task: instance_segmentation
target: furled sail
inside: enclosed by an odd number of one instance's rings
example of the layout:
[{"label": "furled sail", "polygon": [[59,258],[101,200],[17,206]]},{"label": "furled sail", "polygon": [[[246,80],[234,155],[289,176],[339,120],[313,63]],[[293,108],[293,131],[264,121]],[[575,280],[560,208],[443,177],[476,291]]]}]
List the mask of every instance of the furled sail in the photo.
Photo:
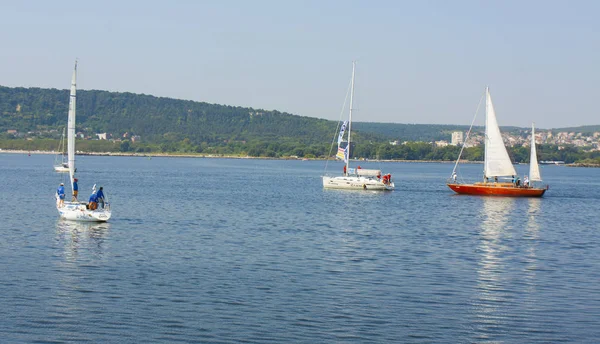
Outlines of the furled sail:
[{"label": "furled sail", "polygon": [[507,176],[516,175],[516,172],[505,147],[497,121],[490,93],[488,88],[486,88],[486,128],[484,177]]}]

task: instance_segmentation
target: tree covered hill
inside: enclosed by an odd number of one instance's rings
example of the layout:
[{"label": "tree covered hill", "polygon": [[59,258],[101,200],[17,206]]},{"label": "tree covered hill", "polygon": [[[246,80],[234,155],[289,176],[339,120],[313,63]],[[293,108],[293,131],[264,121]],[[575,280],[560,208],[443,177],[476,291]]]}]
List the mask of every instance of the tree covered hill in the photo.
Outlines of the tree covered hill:
[{"label": "tree covered hill", "polygon": [[[294,155],[304,157],[331,155],[331,145],[338,122],[273,111],[151,96],[142,94],[124,93],[95,90],[78,90],[77,95],[77,132],[88,138],[96,138],[95,133],[106,133],[117,141],[80,140],[76,147],[84,151],[185,152],[211,154],[232,154],[273,157]],[[0,148],[15,149],[57,149],[56,141],[67,122],[68,90],[33,88],[12,88],[0,86]],[[435,148],[429,142],[440,140],[450,140],[452,131],[467,131],[469,126],[381,123],[358,122],[353,124],[353,141],[357,143],[353,156],[387,159],[433,159],[452,160],[458,155],[457,147]],[[503,132],[518,132],[527,136],[529,128],[503,127]],[[389,145],[388,141],[421,141],[419,145]],[[480,149],[474,149],[468,159],[480,160]],[[21,135],[8,135],[7,130],[17,130]],[[476,131],[483,132],[483,127],[475,127]],[[136,141],[130,140],[133,136],[139,137]],[[574,132],[578,128],[567,128]],[[591,126],[585,130],[597,129]]]},{"label": "tree covered hill", "polygon": [[[336,123],[326,120],[292,115],[287,113],[190,101],[156,97],[142,94],[122,93],[93,90],[78,90],[77,95],[77,130],[98,133],[106,132],[119,137],[125,133],[139,135],[145,140],[158,142],[183,140],[187,138],[193,142],[247,141],[258,138],[268,141],[277,138],[294,138],[303,143],[321,142],[331,139]],[[11,129],[26,131],[65,127],[67,121],[68,99],[68,90],[29,88],[14,88],[0,87],[0,129],[4,131]]]}]

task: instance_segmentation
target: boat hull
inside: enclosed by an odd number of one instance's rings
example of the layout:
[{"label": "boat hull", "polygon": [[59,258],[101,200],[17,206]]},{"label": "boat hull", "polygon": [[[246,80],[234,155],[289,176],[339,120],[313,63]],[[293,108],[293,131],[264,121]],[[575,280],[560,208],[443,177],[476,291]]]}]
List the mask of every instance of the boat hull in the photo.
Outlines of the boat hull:
[{"label": "boat hull", "polygon": [[343,176],[333,177],[323,176],[323,187],[327,189],[361,190],[376,191],[390,191],[394,190],[395,186],[393,182],[386,184],[379,180],[371,178],[360,177],[350,176]]},{"label": "boat hull", "polygon": [[61,218],[68,220],[86,222],[105,222],[109,220],[111,216],[111,212],[110,208],[104,208],[93,210],[87,209],[85,203],[64,202],[64,206],[60,207],[57,204],[57,209]]},{"label": "boat hull", "polygon": [[522,187],[518,187],[505,183],[478,183],[474,184],[447,184],[449,188],[459,194],[490,196],[526,197],[542,197],[547,189],[545,188]]},{"label": "boat hull", "polygon": [[67,173],[69,172],[69,168],[68,167],[60,166],[54,166],[55,173],[56,172],[63,173]]}]

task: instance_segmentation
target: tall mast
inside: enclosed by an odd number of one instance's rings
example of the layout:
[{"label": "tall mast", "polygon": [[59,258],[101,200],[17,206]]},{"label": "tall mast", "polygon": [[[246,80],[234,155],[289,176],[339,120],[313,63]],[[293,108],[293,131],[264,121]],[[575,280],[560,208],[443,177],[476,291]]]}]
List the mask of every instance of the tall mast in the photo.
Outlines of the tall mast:
[{"label": "tall mast", "polygon": [[355,70],[355,61],[352,62],[353,67],[352,72],[351,90],[350,99],[349,121],[348,132],[348,136],[347,155],[346,168],[349,169],[349,163],[351,155],[350,146],[351,148],[351,132],[352,122],[353,100],[354,92]]},{"label": "tall mast", "polygon": [[70,92],[69,106],[68,119],[68,161],[69,171],[70,177],[71,187],[73,190],[73,182],[75,170],[75,142],[76,110],[76,85],[77,61],[75,61],[75,66],[73,71]]}]

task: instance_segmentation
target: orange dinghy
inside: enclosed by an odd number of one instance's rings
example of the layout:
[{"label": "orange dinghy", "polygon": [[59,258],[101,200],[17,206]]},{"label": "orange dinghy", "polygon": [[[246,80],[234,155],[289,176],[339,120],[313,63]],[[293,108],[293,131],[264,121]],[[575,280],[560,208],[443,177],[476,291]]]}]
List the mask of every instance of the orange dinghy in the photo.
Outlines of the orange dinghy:
[{"label": "orange dinghy", "polygon": [[[456,172],[464,146],[460,153],[454,168],[451,179],[447,184],[449,188],[459,194],[490,196],[531,197],[542,197],[548,188],[548,186],[541,187],[534,186],[534,182],[542,182],[538,164],[536,150],[535,133],[533,124],[531,134],[531,147],[529,177],[525,176],[523,184],[521,184],[505,146],[500,132],[490,94],[489,89],[486,88],[485,96],[486,98],[486,114],[483,182],[469,183],[461,183],[457,181],[457,176]],[[512,178],[512,182],[506,182],[506,177]],[[471,128],[467,134],[467,140],[471,130]]]}]

